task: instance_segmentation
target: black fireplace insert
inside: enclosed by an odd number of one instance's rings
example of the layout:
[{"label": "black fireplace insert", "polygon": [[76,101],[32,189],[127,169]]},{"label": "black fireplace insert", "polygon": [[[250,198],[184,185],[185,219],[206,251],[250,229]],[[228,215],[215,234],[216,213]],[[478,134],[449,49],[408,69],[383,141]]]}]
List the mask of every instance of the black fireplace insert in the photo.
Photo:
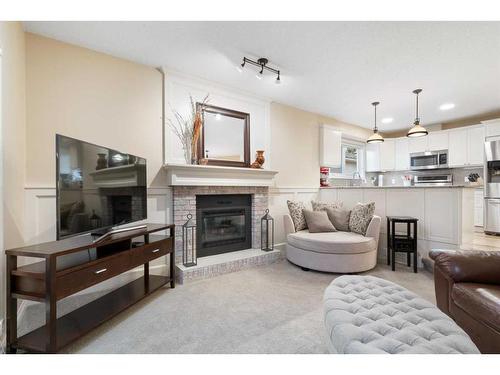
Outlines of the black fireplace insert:
[{"label": "black fireplace insert", "polygon": [[234,195],[197,195],[196,200],[197,236],[197,251],[198,257],[201,257],[252,248],[251,203],[251,195],[247,194],[236,194]]}]

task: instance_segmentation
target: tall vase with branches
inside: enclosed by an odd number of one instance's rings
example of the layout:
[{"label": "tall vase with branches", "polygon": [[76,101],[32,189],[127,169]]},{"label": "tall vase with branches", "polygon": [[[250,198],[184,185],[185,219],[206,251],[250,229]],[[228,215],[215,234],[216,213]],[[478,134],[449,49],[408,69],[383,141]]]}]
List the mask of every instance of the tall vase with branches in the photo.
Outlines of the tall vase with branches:
[{"label": "tall vase with branches", "polygon": [[167,120],[170,127],[175,135],[177,136],[181,143],[183,150],[185,160],[187,164],[193,164],[197,162],[197,143],[201,134],[203,124],[201,111],[203,107],[208,101],[209,95],[206,95],[202,101],[200,107],[198,108],[192,96],[190,94],[190,102],[191,110],[187,118],[183,116],[180,112],[170,107],[174,117],[173,119],[169,118]]}]

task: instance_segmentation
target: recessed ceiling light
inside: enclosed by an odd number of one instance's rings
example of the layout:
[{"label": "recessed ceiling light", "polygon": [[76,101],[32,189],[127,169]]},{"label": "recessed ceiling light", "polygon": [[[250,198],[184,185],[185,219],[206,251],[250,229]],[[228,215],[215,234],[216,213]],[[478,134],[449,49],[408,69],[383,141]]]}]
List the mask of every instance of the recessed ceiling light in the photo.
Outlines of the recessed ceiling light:
[{"label": "recessed ceiling light", "polygon": [[393,118],[389,117],[385,118],[384,117],[381,121],[382,123],[387,124],[391,123],[395,120]]},{"label": "recessed ceiling light", "polygon": [[444,111],[447,110],[453,109],[455,106],[455,104],[453,103],[446,103],[441,105],[440,104],[439,109]]}]

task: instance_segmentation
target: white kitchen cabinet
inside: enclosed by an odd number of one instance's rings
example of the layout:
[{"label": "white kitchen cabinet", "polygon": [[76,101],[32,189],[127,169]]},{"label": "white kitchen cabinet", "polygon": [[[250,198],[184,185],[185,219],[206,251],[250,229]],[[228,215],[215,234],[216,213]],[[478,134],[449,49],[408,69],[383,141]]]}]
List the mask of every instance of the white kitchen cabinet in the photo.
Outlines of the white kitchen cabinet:
[{"label": "white kitchen cabinet", "polygon": [[467,147],[468,159],[467,164],[473,166],[480,166],[484,164],[484,150],[485,134],[485,130],[483,126],[474,127],[467,129],[468,135],[467,133],[468,149]]},{"label": "white kitchen cabinet", "polygon": [[[425,238],[424,227],[424,222],[425,210],[424,212],[425,200],[424,189],[420,188],[386,188],[386,215],[391,216],[411,216],[419,219],[417,224],[418,232],[418,239]],[[405,226],[404,230],[406,230]]]},{"label": "white kitchen cabinet", "polygon": [[434,132],[430,132],[427,137],[428,137],[428,144],[426,152],[427,151],[433,151],[448,150],[449,146],[449,141],[448,132],[444,131],[436,131]]},{"label": "white kitchen cabinet", "polygon": [[428,139],[427,135],[422,137],[410,137],[409,140],[409,152],[412,153],[423,152],[427,151],[428,145]]},{"label": "white kitchen cabinet", "polygon": [[448,164],[451,167],[461,167],[467,165],[467,150],[468,146],[467,137],[468,131],[464,127],[463,129],[453,130],[449,132]]},{"label": "white kitchen cabinet", "polygon": [[460,189],[450,188],[425,188],[425,228],[426,238],[432,241],[448,243],[459,245],[459,240],[458,225],[460,201]]},{"label": "white kitchen cabinet", "polygon": [[483,226],[484,210],[484,194],[483,189],[476,189],[474,192],[474,226],[481,227]]},{"label": "white kitchen cabinet", "polygon": [[326,125],[321,125],[320,128],[320,166],[325,167],[336,168],[340,168],[342,163],[342,133],[334,128],[330,126]]},{"label": "white kitchen cabinet", "polygon": [[382,143],[380,145],[380,169],[383,171],[391,171],[395,169],[395,141],[392,139],[387,139]]},{"label": "white kitchen cabinet", "polygon": [[377,172],[381,170],[380,165],[380,144],[368,143],[366,146],[365,150],[366,156],[366,172]]},{"label": "white kitchen cabinet", "polygon": [[397,138],[395,141],[395,170],[400,171],[404,171],[409,170],[410,166],[409,151],[409,143],[408,138]]},{"label": "white kitchen cabinet", "polygon": [[485,127],[485,133],[486,137],[491,137],[500,136],[500,119],[498,118],[496,119],[489,120],[485,121],[482,121],[482,125],[483,123]]},{"label": "white kitchen cabinet", "polygon": [[338,201],[342,202],[343,203],[343,207],[349,210],[352,210],[357,203],[362,202],[363,202],[363,189],[359,188],[355,188],[351,189],[339,189],[338,192]]}]

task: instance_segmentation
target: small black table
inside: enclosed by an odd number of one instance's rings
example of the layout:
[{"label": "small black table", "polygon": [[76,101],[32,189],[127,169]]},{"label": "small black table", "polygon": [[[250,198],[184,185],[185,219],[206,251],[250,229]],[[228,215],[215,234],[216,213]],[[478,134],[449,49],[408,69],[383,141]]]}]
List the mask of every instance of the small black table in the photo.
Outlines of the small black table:
[{"label": "small black table", "polygon": [[[392,259],[392,271],[395,271],[395,252],[407,252],[407,267],[411,266],[411,255],[413,252],[413,268],[415,273],[417,273],[417,225],[418,219],[413,217],[405,216],[387,216],[387,265],[391,264]],[[397,235],[395,229],[397,223],[406,223],[406,234]],[[413,234],[411,230],[411,224],[413,227]]]}]

